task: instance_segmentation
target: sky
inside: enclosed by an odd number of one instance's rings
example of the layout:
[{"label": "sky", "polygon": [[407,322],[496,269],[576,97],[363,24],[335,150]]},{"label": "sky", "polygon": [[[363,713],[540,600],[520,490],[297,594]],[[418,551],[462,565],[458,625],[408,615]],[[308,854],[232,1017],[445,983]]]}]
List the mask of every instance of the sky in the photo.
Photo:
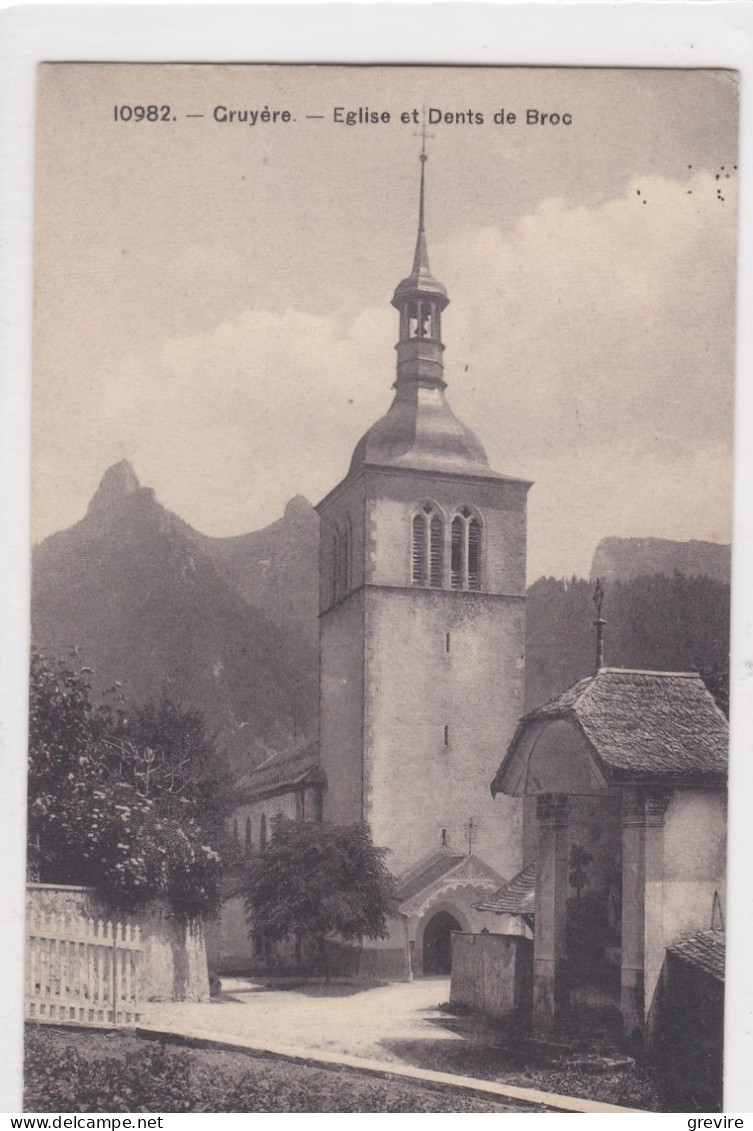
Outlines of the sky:
[{"label": "sky", "polygon": [[[482,438],[494,469],[535,481],[529,496],[529,576],[588,574],[594,549],[605,535],[729,541],[731,520],[737,189],[737,85],[732,72],[646,70],[73,65],[43,66],[38,97],[35,364],[33,419],[33,537],[37,541],[80,520],[107,466],[125,457],[162,503],[207,535],[227,536],[257,529],[279,517],[288,499],[300,493],[315,503],[344,476],[359,436],[390,406],[398,317],[388,300],[411,266],[416,229],[420,138],[414,114],[484,116],[483,124],[442,120],[428,125],[427,230],[431,267],[452,300],[443,318],[447,393],[454,412]],[[216,108],[290,111],[290,122],[218,122]],[[168,121],[115,122],[113,107],[169,105]],[[335,122],[335,108],[389,112],[391,121],[350,126]],[[527,111],[572,116],[571,124],[526,124]],[[494,123],[503,108],[516,122]]]}]

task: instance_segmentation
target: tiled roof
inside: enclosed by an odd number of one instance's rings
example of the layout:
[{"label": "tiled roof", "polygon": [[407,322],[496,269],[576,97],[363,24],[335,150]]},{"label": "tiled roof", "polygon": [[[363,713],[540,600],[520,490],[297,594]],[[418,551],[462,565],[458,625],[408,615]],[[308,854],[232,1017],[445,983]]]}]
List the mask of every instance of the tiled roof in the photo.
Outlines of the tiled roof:
[{"label": "tiled roof", "polygon": [[701,969],[719,980],[723,981],[725,969],[725,932],[718,930],[708,929],[685,937],[668,948],[670,953]]},{"label": "tiled roof", "polygon": [[534,913],[535,895],[536,861],[532,861],[507,884],[485,902],[477,905],[477,910],[494,912],[498,914],[513,914],[518,915]]},{"label": "tiled roof", "polygon": [[243,797],[248,798],[261,794],[282,791],[287,788],[294,788],[307,782],[320,783],[324,781],[319,756],[319,744],[315,743],[298,751],[286,754],[273,754],[260,765],[241,778],[237,783],[239,792]]},{"label": "tiled roof", "polygon": [[499,790],[502,774],[524,730],[532,723],[562,718],[574,721],[580,728],[604,767],[620,775],[681,776],[725,779],[728,762],[728,723],[697,673],[655,672],[605,668],[573,685],[553,700],[531,711],[521,719],[511,745],[492,786],[493,794]]},{"label": "tiled roof", "polygon": [[398,897],[401,903],[411,898],[460,864],[467,857],[446,853],[438,853],[427,861],[425,865],[419,869],[408,872],[398,884]]}]

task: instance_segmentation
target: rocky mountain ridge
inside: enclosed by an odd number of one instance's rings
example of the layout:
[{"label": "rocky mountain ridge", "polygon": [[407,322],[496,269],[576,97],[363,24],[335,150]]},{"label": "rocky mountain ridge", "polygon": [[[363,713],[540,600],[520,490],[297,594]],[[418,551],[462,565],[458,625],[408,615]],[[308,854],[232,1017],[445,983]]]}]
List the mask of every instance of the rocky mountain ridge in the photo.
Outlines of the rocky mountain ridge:
[{"label": "rocky mountain ridge", "polygon": [[[314,739],[318,732],[318,516],[308,500],[298,495],[288,503],[283,516],[261,530],[223,539],[204,535],[161,505],[150,488],[142,487],[131,464],[124,460],[107,469],[82,521],[44,540],[32,553],[32,633],[35,646],[62,657],[77,646],[83,662],[93,669],[94,690],[101,693],[118,679],[132,703],[166,694],[182,705],[200,709],[239,769],[247,770],[273,749],[286,750]],[[604,538],[595,552],[591,577],[632,587],[607,598],[609,662],[631,666],[681,665],[720,667],[726,652],[730,547],[697,541],[682,543],[661,539]],[[526,702],[530,706],[555,693],[591,668],[593,614],[588,581],[541,579],[529,588],[526,665]],[[683,616],[683,640],[677,643],[677,589],[661,584],[676,575],[709,578],[709,585],[692,590],[693,617]],[[661,628],[671,606],[671,625]]]},{"label": "rocky mountain ridge", "polygon": [[246,768],[260,760],[270,747],[285,748],[317,736],[318,656],[315,640],[318,593],[313,509],[301,498],[273,526],[238,539],[213,539],[199,533],[159,504],[152,490],[141,486],[131,465],[124,461],[108,469],[81,522],[48,538],[34,549],[32,561],[32,636],[35,646],[61,656],[78,647],[82,661],[92,668],[95,691],[101,692],[119,679],[129,699],[139,702],[164,693],[183,705],[199,708],[237,765]]},{"label": "rocky mountain ridge", "polygon": [[600,541],[594,554],[590,575],[593,582],[598,576],[604,581],[627,581],[637,577],[659,574],[670,576],[677,572],[687,576],[706,576],[721,582],[729,583],[731,568],[731,545],[697,540],[683,542],[657,538],[627,538],[607,537]]}]

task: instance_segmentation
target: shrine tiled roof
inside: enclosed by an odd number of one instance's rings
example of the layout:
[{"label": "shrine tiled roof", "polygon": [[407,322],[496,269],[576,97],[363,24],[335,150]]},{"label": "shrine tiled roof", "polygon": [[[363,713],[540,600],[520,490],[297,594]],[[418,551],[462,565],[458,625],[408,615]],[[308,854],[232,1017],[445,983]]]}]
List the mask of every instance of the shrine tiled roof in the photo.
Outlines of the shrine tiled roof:
[{"label": "shrine tiled roof", "polygon": [[498,792],[503,774],[524,731],[533,724],[558,719],[570,720],[579,727],[603,767],[617,777],[653,777],[676,776],[724,781],[728,764],[728,723],[698,674],[604,668],[569,688],[554,699],[532,710],[521,719],[512,742],[492,785],[492,793]]},{"label": "shrine tiled roof", "polygon": [[719,980],[724,980],[725,966],[725,932],[718,930],[711,929],[701,931],[683,938],[668,948],[669,953],[702,970]]},{"label": "shrine tiled roof", "polygon": [[534,915],[536,873],[537,869],[536,861],[532,861],[507,884],[483,903],[477,905],[477,910],[493,912],[498,914],[529,915]]}]

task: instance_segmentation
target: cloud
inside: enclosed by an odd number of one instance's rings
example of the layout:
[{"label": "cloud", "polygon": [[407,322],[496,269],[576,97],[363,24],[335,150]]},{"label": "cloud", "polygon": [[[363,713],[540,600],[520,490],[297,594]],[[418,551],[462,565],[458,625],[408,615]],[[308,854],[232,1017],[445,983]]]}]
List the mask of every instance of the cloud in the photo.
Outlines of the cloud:
[{"label": "cloud", "polygon": [[[276,519],[293,493],[303,493],[316,502],[347,469],[350,451],[363,430],[389,406],[391,381],[389,341],[395,327],[389,311],[363,311],[350,326],[302,311],[247,310],[215,326],[210,333],[165,340],[158,349],[131,356],[111,372],[91,374],[66,384],[64,399],[40,397],[37,425],[47,438],[39,449],[37,478],[54,509],[36,514],[39,523],[54,521],[58,530],[60,513],[54,505],[56,469],[67,462],[71,434],[76,434],[79,452],[78,473],[85,495],[78,503],[79,514],[107,463],[125,455],[133,461],[142,482],[154,487],[160,500],[206,533],[223,534],[240,532]],[[97,454],[93,468],[86,453]]]},{"label": "cloud", "polygon": [[482,434],[494,467],[533,478],[529,550],[532,573],[587,571],[591,553],[600,537],[611,534],[726,540],[730,538],[731,470],[735,314],[736,184],[730,179],[720,202],[714,176],[705,172],[682,182],[655,177],[631,181],[622,195],[594,209],[573,208],[556,199],[546,200],[509,233],[490,228],[459,234],[437,248],[434,267],[458,298],[446,317],[450,395],[468,423]]},{"label": "cloud", "polygon": [[438,250],[463,304],[455,325],[446,319],[451,340],[448,356],[469,365],[474,391],[472,410],[476,420],[500,420],[499,444],[523,446],[523,457],[577,444],[632,440],[645,450],[682,450],[689,444],[730,439],[734,333],[735,193],[731,189],[722,205],[716,200],[714,178],[706,173],[683,183],[650,177],[629,183],[624,195],[595,209],[569,208],[560,201],[546,200],[507,236],[495,228],[460,234]]},{"label": "cloud", "polygon": [[[734,325],[735,191],[731,186],[720,203],[712,174],[697,174],[685,183],[655,176],[632,181],[621,196],[594,208],[574,207],[548,198],[511,228],[466,228],[431,249],[433,270],[447,285],[453,301],[444,320],[452,408],[483,438],[495,468],[537,480],[531,499],[531,561],[533,573],[586,571],[599,537],[624,533],[724,539],[729,536],[727,508],[730,462]],[[126,453],[163,502],[205,533],[234,534],[274,520],[292,494],[303,493],[316,502],[343,476],[358,438],[388,407],[394,373],[395,313],[387,303],[347,316],[341,309],[327,317],[296,309],[248,309],[218,322],[206,333],[171,338],[132,355],[108,372],[88,373],[58,384],[58,396],[39,399],[40,426],[48,438],[37,460],[49,511],[37,513],[44,534],[61,526],[54,486],[70,434],[78,436],[79,511],[108,462]]]}]

